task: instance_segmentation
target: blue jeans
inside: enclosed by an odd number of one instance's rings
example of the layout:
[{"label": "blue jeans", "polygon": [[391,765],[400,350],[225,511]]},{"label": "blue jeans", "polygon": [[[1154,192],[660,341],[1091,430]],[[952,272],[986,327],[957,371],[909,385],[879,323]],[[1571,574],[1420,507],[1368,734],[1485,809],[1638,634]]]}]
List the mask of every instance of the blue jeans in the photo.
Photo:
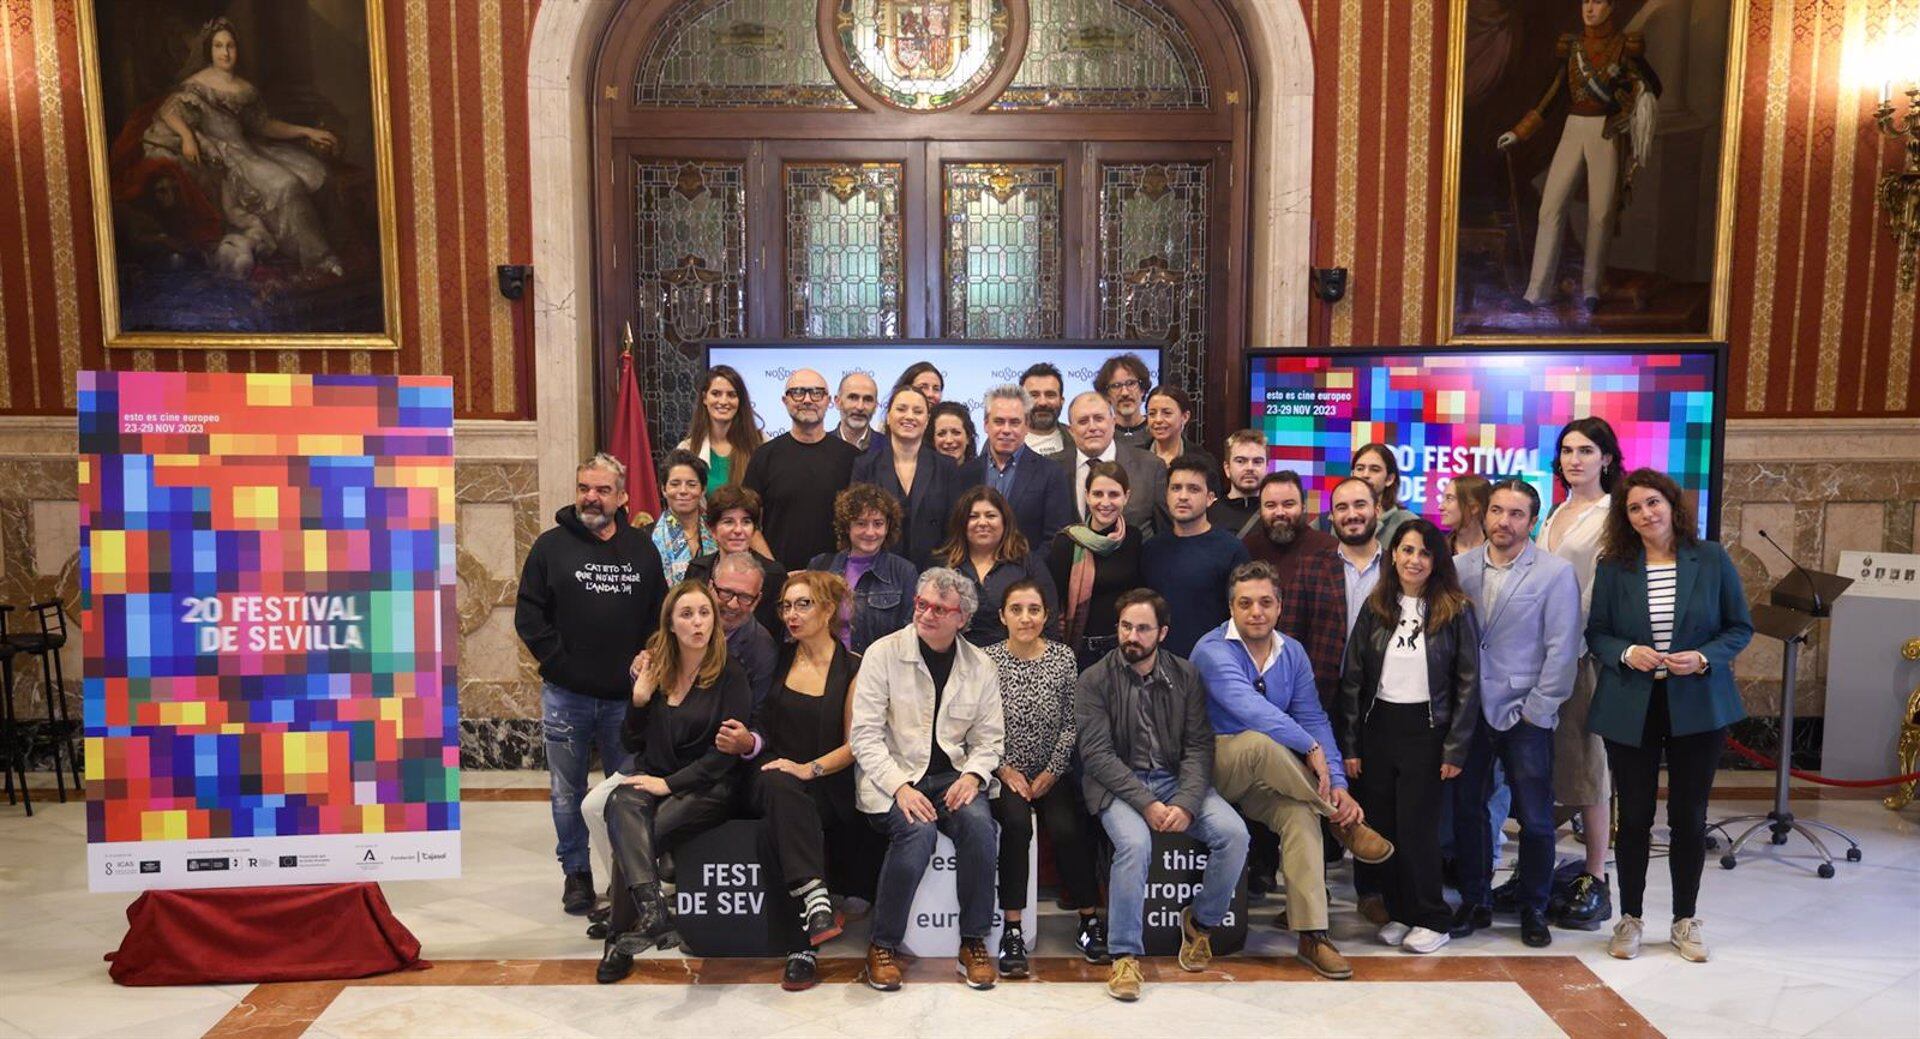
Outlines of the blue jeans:
[{"label": "blue jeans", "polygon": [[1521,825],[1518,862],[1519,906],[1546,912],[1555,865],[1552,775],[1553,732],[1520,719],[1506,732],[1495,730],[1482,719],[1478,724],[1462,774],[1454,782],[1455,846],[1463,905],[1491,905],[1492,843],[1488,804],[1494,792],[1494,767],[1497,762],[1505,774],[1511,795],[1513,815]]},{"label": "blue jeans", "polygon": [[[1124,801],[1116,797],[1099,815],[1113,845],[1109,890],[1109,949],[1114,956],[1143,954],[1144,902],[1152,855],[1152,830],[1142,815]],[[1249,833],[1243,820],[1230,804],[1209,788],[1200,811],[1184,833],[1208,846],[1208,859],[1201,890],[1193,905],[1196,921],[1206,927],[1220,926],[1228,911],[1248,853]],[[1159,771],[1135,774],[1152,790],[1156,798],[1169,804],[1179,785],[1175,776]]]},{"label": "blue jeans", "polygon": [[550,776],[550,802],[557,839],[556,855],[566,873],[591,873],[588,833],[580,807],[590,788],[588,777],[592,749],[597,742],[603,771],[609,774],[624,769],[628,757],[622,745],[621,731],[628,704],[575,693],[546,681],[542,683],[542,724]]},{"label": "blue jeans", "polygon": [[[1496,759],[1493,771],[1493,789],[1487,803],[1487,811],[1491,835],[1490,861],[1497,865],[1505,840],[1503,826],[1511,811],[1511,792]],[[1459,797],[1451,792],[1456,788],[1448,786],[1450,793],[1441,802],[1441,847],[1443,858],[1455,859],[1454,841],[1456,832],[1454,821],[1454,804]]]},{"label": "blue jeans", "polygon": [[963,939],[985,939],[991,931],[994,913],[997,843],[995,825],[984,786],[976,796],[958,811],[950,811],[942,801],[948,788],[960,777],[954,772],[925,776],[913,786],[933,803],[939,816],[934,823],[909,821],[896,802],[885,815],[869,815],[874,826],[889,838],[872,912],[872,944],[896,951],[904,939],[915,893],[933,858],[939,833],[945,833],[954,844],[957,860],[956,885],[960,911],[960,934]]}]

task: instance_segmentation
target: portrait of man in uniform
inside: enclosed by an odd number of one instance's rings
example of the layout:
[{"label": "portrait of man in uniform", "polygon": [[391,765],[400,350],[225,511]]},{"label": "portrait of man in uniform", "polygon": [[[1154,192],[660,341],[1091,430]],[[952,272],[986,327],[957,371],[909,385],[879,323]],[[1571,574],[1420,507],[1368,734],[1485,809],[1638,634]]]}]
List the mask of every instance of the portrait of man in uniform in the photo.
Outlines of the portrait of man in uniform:
[{"label": "portrait of man in uniform", "polygon": [[1716,260],[1723,231],[1721,173],[1728,124],[1729,38],[1736,14],[1729,0],[1453,0],[1463,44],[1450,72],[1458,135],[1448,150],[1455,171],[1445,216],[1450,224],[1450,338],[1596,336],[1710,337],[1721,297]]}]

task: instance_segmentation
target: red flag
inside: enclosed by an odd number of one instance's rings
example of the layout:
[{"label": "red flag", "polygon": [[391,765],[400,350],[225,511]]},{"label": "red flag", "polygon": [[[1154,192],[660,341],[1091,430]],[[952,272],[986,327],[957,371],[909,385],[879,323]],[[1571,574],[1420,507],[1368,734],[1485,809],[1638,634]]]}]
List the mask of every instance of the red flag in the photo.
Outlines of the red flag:
[{"label": "red flag", "polygon": [[616,411],[608,451],[626,465],[629,497],[628,510],[630,518],[642,513],[656,519],[662,510],[659,489],[652,462],[650,441],[630,349],[621,354],[620,383]]}]

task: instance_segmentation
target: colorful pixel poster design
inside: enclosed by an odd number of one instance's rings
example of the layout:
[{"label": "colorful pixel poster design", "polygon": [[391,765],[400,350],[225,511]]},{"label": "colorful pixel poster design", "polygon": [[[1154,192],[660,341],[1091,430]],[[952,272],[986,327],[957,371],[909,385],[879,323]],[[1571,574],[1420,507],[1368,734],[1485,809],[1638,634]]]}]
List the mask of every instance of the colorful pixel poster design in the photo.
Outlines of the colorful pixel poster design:
[{"label": "colorful pixel poster design", "polygon": [[1373,441],[1393,446],[1401,475],[1400,504],[1439,524],[1445,484],[1461,474],[1526,479],[1548,504],[1565,496],[1550,471],[1559,431],[1572,418],[1593,415],[1607,419],[1620,441],[1624,468],[1651,467],[1670,474],[1691,498],[1703,537],[1718,505],[1715,448],[1719,435],[1717,356],[1712,350],[1584,351],[1516,351],[1434,348],[1430,352],[1264,353],[1249,357],[1250,425],[1268,436],[1270,469],[1293,469],[1302,476],[1311,512],[1327,514],[1334,485],[1350,474],[1354,451]]},{"label": "colorful pixel poster design", "polygon": [[93,891],[453,877],[460,871],[452,388],[447,378],[263,374],[87,372],[79,380],[80,503],[89,871]]}]

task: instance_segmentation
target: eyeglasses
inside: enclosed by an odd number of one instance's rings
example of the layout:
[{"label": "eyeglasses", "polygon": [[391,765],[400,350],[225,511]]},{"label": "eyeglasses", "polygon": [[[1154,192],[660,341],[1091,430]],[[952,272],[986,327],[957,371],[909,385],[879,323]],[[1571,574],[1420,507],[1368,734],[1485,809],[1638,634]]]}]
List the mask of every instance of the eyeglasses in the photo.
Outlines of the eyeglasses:
[{"label": "eyeglasses", "polygon": [[757,592],[743,592],[721,587],[715,586],[713,590],[717,598],[727,603],[746,605],[750,606],[759,600],[761,594]]},{"label": "eyeglasses", "polygon": [[790,613],[808,613],[815,607],[815,600],[805,597],[791,600],[784,600],[777,603],[776,609],[779,614],[784,616]]},{"label": "eyeglasses", "polygon": [[785,398],[797,402],[809,400],[818,401],[825,400],[828,396],[828,390],[824,387],[790,387],[785,390]]},{"label": "eyeglasses", "polygon": [[1143,384],[1139,381],[1134,379],[1124,379],[1122,380],[1113,380],[1106,385],[1109,392],[1117,390],[1139,390]]},{"label": "eyeglasses", "polygon": [[922,612],[927,613],[938,619],[957,615],[962,612],[961,608],[947,606],[930,601],[924,598],[916,597],[914,601],[914,608],[916,613]]}]

